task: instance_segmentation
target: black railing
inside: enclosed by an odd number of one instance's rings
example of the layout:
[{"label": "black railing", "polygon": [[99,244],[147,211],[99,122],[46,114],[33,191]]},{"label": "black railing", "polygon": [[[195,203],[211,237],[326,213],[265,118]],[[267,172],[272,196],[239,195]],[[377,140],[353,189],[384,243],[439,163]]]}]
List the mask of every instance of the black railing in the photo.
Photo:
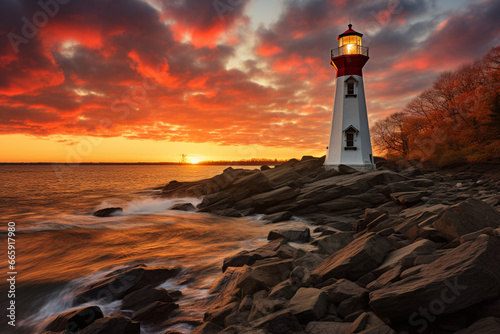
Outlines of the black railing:
[{"label": "black railing", "polygon": [[349,45],[345,45],[345,46],[334,49],[331,50],[331,56],[332,58],[344,55],[360,55],[369,56],[369,48],[367,47],[353,45],[349,47],[347,46]]}]

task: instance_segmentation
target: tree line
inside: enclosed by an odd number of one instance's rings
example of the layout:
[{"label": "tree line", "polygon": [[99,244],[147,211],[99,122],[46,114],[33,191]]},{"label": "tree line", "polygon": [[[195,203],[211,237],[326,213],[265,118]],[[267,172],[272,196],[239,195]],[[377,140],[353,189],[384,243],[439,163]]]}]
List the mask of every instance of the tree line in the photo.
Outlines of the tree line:
[{"label": "tree line", "polygon": [[409,102],[403,110],[375,123],[371,130],[374,147],[391,160],[402,158],[409,160],[428,161],[444,165],[466,162],[474,162],[500,159],[500,46],[492,48],[482,59],[461,66],[456,70],[441,73],[431,88],[426,90]]}]

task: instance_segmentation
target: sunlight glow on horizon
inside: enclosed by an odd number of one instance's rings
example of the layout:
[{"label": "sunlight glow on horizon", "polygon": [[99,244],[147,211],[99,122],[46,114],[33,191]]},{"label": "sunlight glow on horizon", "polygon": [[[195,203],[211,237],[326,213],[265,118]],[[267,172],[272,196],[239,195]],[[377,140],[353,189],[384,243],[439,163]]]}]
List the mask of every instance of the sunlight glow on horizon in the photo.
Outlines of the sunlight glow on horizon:
[{"label": "sunlight glow on horizon", "polygon": [[[439,74],[483,56],[491,47],[500,44],[497,18],[500,13],[500,4],[494,1],[440,0],[434,5],[425,1],[390,9],[383,6],[375,14],[373,4],[361,1],[356,7],[344,0],[319,1],[311,0],[268,0],[222,1],[230,5],[218,10],[212,1],[196,0],[163,1],[159,0],[134,0],[125,2],[88,0],[83,3],[70,2],[26,43],[15,45],[6,37],[0,51],[0,162],[178,162],[182,160],[195,164],[205,161],[301,158],[306,155],[323,156],[329,137],[335,91],[335,71],[329,64],[330,51],[352,16],[354,29],[369,36],[371,59],[364,70],[368,115],[370,126],[395,112],[402,111],[410,100],[430,87]],[[23,35],[23,17],[32,17],[31,6],[23,6],[7,1],[0,22],[0,30]],[[76,18],[89,17],[84,27]],[[468,26],[468,34],[463,33],[462,26]]]}]

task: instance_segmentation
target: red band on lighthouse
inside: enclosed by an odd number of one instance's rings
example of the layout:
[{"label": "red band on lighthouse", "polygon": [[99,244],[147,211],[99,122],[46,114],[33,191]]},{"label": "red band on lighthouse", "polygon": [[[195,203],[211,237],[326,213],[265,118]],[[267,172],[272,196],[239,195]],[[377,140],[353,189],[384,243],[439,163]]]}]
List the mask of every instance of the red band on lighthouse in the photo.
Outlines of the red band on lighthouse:
[{"label": "red band on lighthouse", "polygon": [[355,75],[362,76],[362,69],[369,59],[369,57],[364,55],[344,55],[332,58],[332,64],[337,70],[337,77],[349,75]]}]

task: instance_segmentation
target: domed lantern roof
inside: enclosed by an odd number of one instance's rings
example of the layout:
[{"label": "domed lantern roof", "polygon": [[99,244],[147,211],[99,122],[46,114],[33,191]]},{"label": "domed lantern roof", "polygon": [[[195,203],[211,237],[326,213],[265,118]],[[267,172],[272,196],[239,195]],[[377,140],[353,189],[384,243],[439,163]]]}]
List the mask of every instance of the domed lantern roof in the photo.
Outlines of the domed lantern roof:
[{"label": "domed lantern roof", "polygon": [[337,38],[337,40],[340,40],[342,37],[347,36],[357,36],[361,37],[364,35],[352,29],[352,24],[350,24],[349,23],[348,28],[344,33],[340,34]]}]

